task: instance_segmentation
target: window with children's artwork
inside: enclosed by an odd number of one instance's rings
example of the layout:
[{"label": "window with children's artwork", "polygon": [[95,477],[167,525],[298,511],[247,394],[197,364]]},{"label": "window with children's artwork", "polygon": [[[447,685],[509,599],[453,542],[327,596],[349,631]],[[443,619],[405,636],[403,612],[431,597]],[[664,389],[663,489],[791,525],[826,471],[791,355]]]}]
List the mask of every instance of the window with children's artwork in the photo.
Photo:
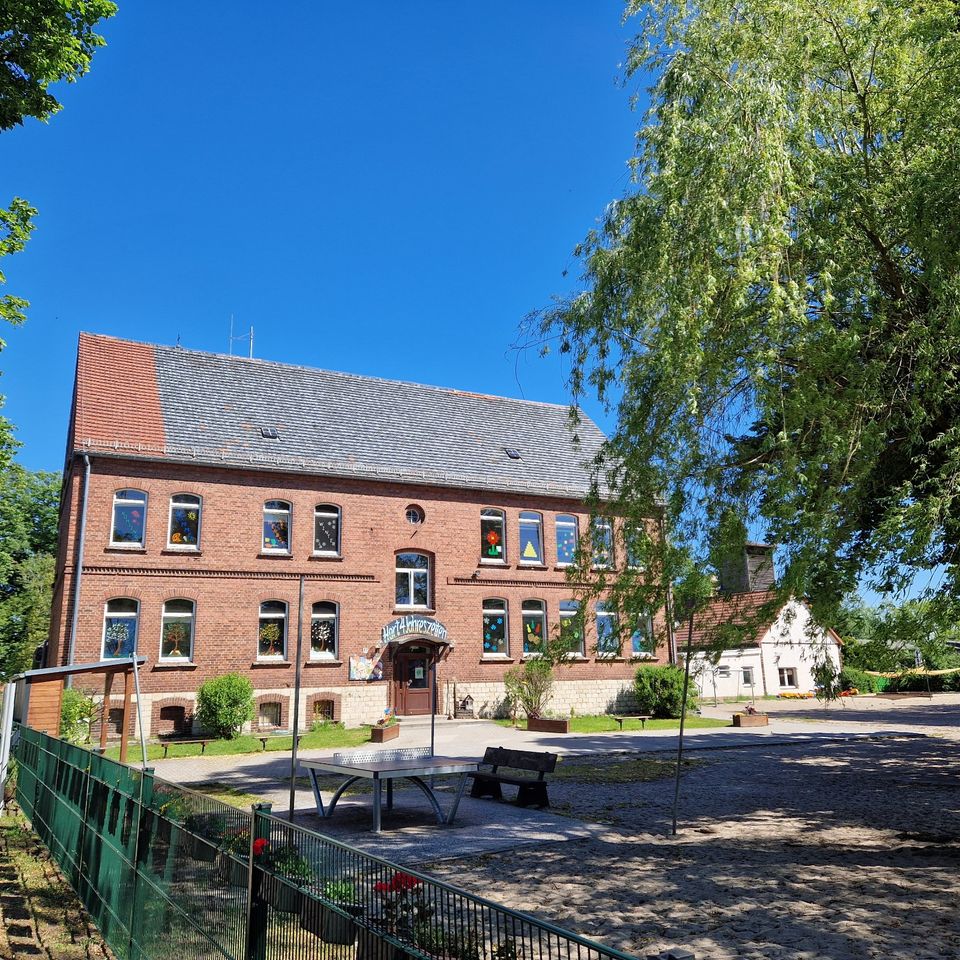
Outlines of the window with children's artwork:
[{"label": "window with children's artwork", "polygon": [[114,495],[111,534],[111,546],[143,547],[145,540],[145,528],[147,497],[145,492],[132,489],[117,490]]},{"label": "window with children's artwork", "polygon": [[272,600],[261,603],[260,608],[258,630],[258,644],[257,653],[258,659],[285,659],[287,630],[287,604],[281,601]]},{"label": "window with children's artwork", "polygon": [[191,661],[194,630],[194,603],[186,599],[172,599],[163,603],[161,634],[161,645],[160,656],[161,660],[180,661]]},{"label": "window with children's artwork", "polygon": [[105,607],[104,624],[102,644],[102,660],[133,657],[136,651],[139,605],[138,600],[127,598],[117,598],[108,601]]},{"label": "window with children's artwork", "polygon": [[336,505],[324,504],[315,507],[314,554],[330,556],[339,556],[340,552],[341,514],[340,510]]},{"label": "window with children's artwork", "polygon": [[546,618],[544,602],[539,600],[528,600],[522,602],[523,654],[540,654],[544,652],[544,639],[546,635]]},{"label": "window with children's artwork", "polygon": [[651,657],[655,655],[656,649],[656,641],[654,635],[652,618],[648,616],[643,616],[638,619],[637,624],[631,636],[631,656],[636,657]]},{"label": "window with children's artwork", "polygon": [[172,497],[170,503],[168,534],[168,548],[177,549],[195,550],[199,548],[200,530],[202,502],[199,496],[187,494],[180,494]]},{"label": "window with children's artwork", "polygon": [[593,568],[610,568],[613,564],[613,529],[610,519],[599,517],[594,517],[591,522],[592,560]]},{"label": "window with children's artwork", "polygon": [[485,509],[481,511],[480,526],[480,558],[483,563],[501,563],[506,560],[505,551],[505,516],[502,510],[491,509]]},{"label": "window with children's artwork", "polygon": [[557,564],[562,567],[574,564],[578,542],[578,522],[576,517],[571,515],[557,515],[556,523]]},{"label": "window with children's artwork", "polygon": [[506,600],[490,598],[483,601],[482,615],[483,637],[482,651],[484,656],[503,656],[509,654],[508,606]]},{"label": "window with children's artwork", "polygon": [[310,648],[310,657],[315,660],[326,659],[333,660],[337,659],[338,644],[338,611],[337,604],[327,601],[321,601],[313,604],[311,617]]},{"label": "window with children's artwork", "polygon": [[597,602],[596,607],[597,653],[598,657],[609,657],[619,655],[620,649],[616,611],[612,604],[605,602]]},{"label": "window with children's artwork", "polygon": [[263,514],[263,525],[262,548],[264,552],[290,553],[290,534],[291,508],[289,503],[281,500],[271,500],[264,503]]},{"label": "window with children's artwork", "polygon": [[585,651],[583,625],[580,616],[580,604],[576,601],[569,600],[559,602],[559,625],[561,645],[567,654],[576,657],[585,655]]},{"label": "window with children's artwork", "polygon": [[521,512],[519,516],[520,548],[519,563],[532,564],[542,564],[543,560],[542,539],[542,519],[540,513],[530,512]]}]

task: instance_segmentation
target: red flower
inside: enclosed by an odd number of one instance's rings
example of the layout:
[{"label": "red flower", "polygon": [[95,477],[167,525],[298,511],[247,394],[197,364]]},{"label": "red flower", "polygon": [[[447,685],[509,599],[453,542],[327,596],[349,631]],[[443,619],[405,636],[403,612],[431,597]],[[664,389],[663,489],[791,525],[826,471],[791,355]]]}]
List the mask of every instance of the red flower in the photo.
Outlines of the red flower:
[{"label": "red flower", "polygon": [[499,536],[497,532],[493,530],[490,530],[487,535],[486,540],[492,545],[496,545],[499,541]]},{"label": "red flower", "polygon": [[269,845],[269,840],[262,838],[254,839],[253,846],[253,852],[254,856],[261,856]]},{"label": "red flower", "polygon": [[390,880],[376,883],[374,886],[374,890],[381,893],[388,893],[409,890],[421,884],[423,882],[415,877],[406,873],[398,872],[392,876]]}]

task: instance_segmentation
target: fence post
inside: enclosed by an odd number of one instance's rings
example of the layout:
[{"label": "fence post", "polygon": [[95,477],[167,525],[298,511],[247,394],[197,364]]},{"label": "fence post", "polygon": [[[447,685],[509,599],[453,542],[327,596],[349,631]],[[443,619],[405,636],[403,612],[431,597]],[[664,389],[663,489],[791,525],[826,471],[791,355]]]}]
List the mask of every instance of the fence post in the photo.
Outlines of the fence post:
[{"label": "fence post", "polygon": [[246,960],[266,960],[268,905],[261,895],[263,871],[255,866],[254,845],[257,840],[269,840],[270,823],[267,818],[272,812],[272,803],[252,804],[252,818],[250,834],[250,845],[248,853],[248,892],[247,903]]}]

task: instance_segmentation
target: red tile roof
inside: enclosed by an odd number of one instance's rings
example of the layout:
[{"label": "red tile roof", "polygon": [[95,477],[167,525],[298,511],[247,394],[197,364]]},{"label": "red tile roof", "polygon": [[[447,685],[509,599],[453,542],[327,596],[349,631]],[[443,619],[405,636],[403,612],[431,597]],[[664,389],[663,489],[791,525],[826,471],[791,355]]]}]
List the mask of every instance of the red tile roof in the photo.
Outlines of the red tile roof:
[{"label": "red tile roof", "polygon": [[[732,594],[717,597],[694,616],[692,643],[694,647],[706,647],[722,642],[724,646],[757,646],[776,619],[785,604],[777,601],[776,591],[763,591]],[[683,622],[677,630],[678,649],[684,649],[687,641],[687,623]]]},{"label": "red tile roof", "polygon": [[145,445],[156,451],[165,444],[165,435],[158,388],[154,346],[90,334],[81,333],[79,339],[76,396],[72,434],[74,448],[81,448],[90,443],[101,447],[115,442],[126,445]]}]

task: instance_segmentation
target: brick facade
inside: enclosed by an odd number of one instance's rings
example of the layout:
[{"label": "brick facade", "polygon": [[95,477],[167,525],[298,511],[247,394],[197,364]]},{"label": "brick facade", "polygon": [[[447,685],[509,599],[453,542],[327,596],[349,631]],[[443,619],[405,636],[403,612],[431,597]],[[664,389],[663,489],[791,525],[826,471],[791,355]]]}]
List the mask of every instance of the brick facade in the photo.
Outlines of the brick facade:
[{"label": "brick facade", "polygon": [[[138,600],[137,651],[148,659],[140,678],[151,735],[173,731],[181,707],[188,728],[197,689],[203,681],[234,670],[251,678],[259,703],[279,703],[281,727],[290,727],[301,576],[304,582],[302,614],[303,664],[301,727],[310,727],[316,702],[331,701],[335,718],[350,725],[374,721],[395,699],[393,649],[384,658],[383,680],[359,682],[348,679],[349,657],[377,652],[383,625],[410,611],[395,605],[395,565],[398,552],[417,551],[430,557],[431,597],[424,614],[445,624],[450,644],[437,668],[439,711],[451,711],[454,683],[460,700],[469,692],[485,714],[501,713],[503,674],[522,658],[521,605],[525,599],[545,602],[548,631],[557,630],[560,602],[574,597],[564,569],[557,564],[555,521],[557,514],[577,515],[582,533],[589,522],[581,504],[572,500],[395,483],[118,458],[91,453],[82,585],[74,662],[96,661],[102,658],[105,603],[114,598]],[[597,660],[594,617],[587,616],[587,656],[560,667],[552,709],[585,713],[621,707],[636,666],[630,659]],[[73,457],[67,476],[61,526],[60,560],[51,629],[49,664],[67,662],[84,470],[81,457]],[[196,605],[191,662],[160,662],[161,617],[165,600],[188,599]],[[113,499],[119,489],[137,489],[147,494],[144,548],[110,546]],[[197,551],[170,550],[167,539],[170,498],[179,493],[202,497],[200,544]],[[257,659],[259,607],[266,600],[288,605],[286,655],[281,661]],[[310,659],[311,605],[321,601],[336,603],[339,613],[339,656],[330,660]],[[263,503],[272,499],[291,503],[290,554],[265,555],[261,548]],[[508,601],[509,656],[483,657],[481,607],[489,597]],[[506,563],[480,564],[480,510],[501,509],[506,515]],[[340,556],[313,555],[314,507],[332,503],[342,510]],[[519,512],[536,511],[542,515],[543,565],[519,563]],[[425,521],[411,525],[405,513],[415,505]],[[99,693],[99,681],[77,679],[77,686]]]}]

